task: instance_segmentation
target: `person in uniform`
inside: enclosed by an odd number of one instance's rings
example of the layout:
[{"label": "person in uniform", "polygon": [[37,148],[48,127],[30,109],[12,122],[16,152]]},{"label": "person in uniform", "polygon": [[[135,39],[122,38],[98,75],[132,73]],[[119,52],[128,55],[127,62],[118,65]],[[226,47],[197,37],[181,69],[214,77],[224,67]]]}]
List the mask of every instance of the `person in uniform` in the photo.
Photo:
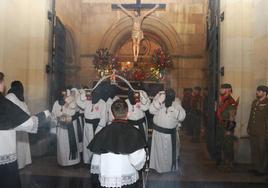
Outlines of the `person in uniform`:
[{"label": "person in uniform", "polygon": [[191,126],[193,129],[193,133],[192,142],[200,142],[200,132],[201,128],[202,110],[202,105],[201,88],[198,86],[196,86],[193,91],[192,97],[191,100],[190,119],[191,117],[190,123],[191,121]]},{"label": "person in uniform", "polygon": [[[104,127],[99,133],[97,133],[91,142],[88,147],[93,153],[99,155],[99,161],[94,165],[98,166],[99,172],[97,179],[98,183],[96,183],[96,179],[91,181],[94,183],[92,187],[112,187],[133,188],[137,188],[137,182],[139,178],[138,170],[142,169],[146,161],[146,152],[145,150],[146,142],[143,136],[138,129],[129,124],[127,120],[128,106],[125,101],[119,99],[114,102],[111,107],[114,118],[113,122],[108,126]],[[92,176],[93,178],[96,176]]]},{"label": "person in uniform", "polygon": [[182,102],[182,106],[185,110],[186,114],[185,121],[184,119],[182,126],[183,124],[183,129],[185,129],[187,134],[190,135],[194,134],[193,133],[192,127],[190,125],[190,114],[191,104],[192,92],[192,88],[184,88],[183,98]]},{"label": "person in uniform", "polygon": [[220,99],[219,104],[217,110],[217,118],[218,122],[216,132],[216,152],[215,157],[217,164],[219,168],[221,164],[221,169],[225,171],[229,171],[232,170],[233,166],[234,156],[234,143],[236,139],[234,135],[234,130],[236,125],[235,120],[236,111],[237,111],[238,102],[234,100],[232,96],[231,97],[232,91],[232,86],[229,84],[223,84],[221,85],[220,94]]},{"label": "person in uniform", "polygon": [[[209,143],[210,142],[209,140],[210,138],[208,134],[208,120],[209,108],[208,89],[207,87],[203,89],[203,93],[202,98],[203,98],[202,113],[202,122],[201,135],[203,136],[206,141],[206,143]],[[211,150],[211,149],[209,145],[207,144],[207,148],[210,152]]]},{"label": "person in uniform", "polygon": [[209,111],[208,104],[208,88],[204,88],[203,91],[203,109],[202,107],[203,111],[202,109],[203,119],[203,127],[206,128],[207,128],[208,124],[208,109]]},{"label": "person in uniform", "polygon": [[184,110],[180,104],[179,100],[175,98],[175,91],[172,89],[168,89],[165,91],[160,91],[155,97],[149,108],[150,113],[154,115],[153,120],[154,125],[153,126],[152,141],[151,148],[150,161],[150,165],[149,165],[151,169],[155,169],[159,173],[163,173],[178,170],[179,154],[179,143],[177,135],[177,128],[184,119],[186,114]]},{"label": "person in uniform", "polygon": [[256,95],[256,99],[252,102],[250,116],[249,118],[247,130],[250,137],[250,143],[253,168],[251,172],[258,176],[264,175],[267,173],[268,161],[268,100],[267,96],[268,92],[268,88],[262,85],[257,87]]}]

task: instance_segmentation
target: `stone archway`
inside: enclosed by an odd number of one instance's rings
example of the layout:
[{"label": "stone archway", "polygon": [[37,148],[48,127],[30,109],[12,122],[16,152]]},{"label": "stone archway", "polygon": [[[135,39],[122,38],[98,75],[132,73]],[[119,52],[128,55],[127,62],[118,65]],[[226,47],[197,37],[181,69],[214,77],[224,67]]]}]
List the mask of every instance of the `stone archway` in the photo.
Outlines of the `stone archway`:
[{"label": "stone archway", "polygon": [[[144,32],[145,36],[149,36],[152,39],[156,40],[173,55],[179,55],[183,53],[182,42],[179,37],[177,33],[171,24],[167,21],[154,16],[150,16],[143,21],[142,28]],[[115,23],[108,29],[104,35],[100,44],[100,48],[109,48],[112,53],[116,52],[117,49],[122,45],[122,41],[126,41],[129,38],[131,38],[132,21],[128,17],[124,17]]]},{"label": "stone archway", "polygon": [[[142,25],[142,31],[143,29],[145,39],[155,42],[160,47],[167,51],[174,57],[183,56],[184,52],[183,44],[177,32],[171,24],[166,20],[162,18],[159,18],[155,16],[150,16],[145,19]],[[131,35],[132,23],[131,18],[125,17],[112,24],[107,30],[103,36],[99,48],[108,48],[112,54],[117,54],[119,49],[129,40],[131,41]],[[165,84],[171,85],[171,80],[177,80],[176,77],[176,71],[173,71],[167,78],[165,82],[168,82]],[[151,66],[146,65],[147,62],[151,62],[151,56],[147,56],[145,59],[142,55],[143,60],[140,62],[141,66],[145,66],[146,69]],[[127,63],[131,61],[131,59],[123,58],[123,62]],[[178,86],[177,81],[175,82],[174,87]],[[134,63],[134,66],[138,65]]]}]

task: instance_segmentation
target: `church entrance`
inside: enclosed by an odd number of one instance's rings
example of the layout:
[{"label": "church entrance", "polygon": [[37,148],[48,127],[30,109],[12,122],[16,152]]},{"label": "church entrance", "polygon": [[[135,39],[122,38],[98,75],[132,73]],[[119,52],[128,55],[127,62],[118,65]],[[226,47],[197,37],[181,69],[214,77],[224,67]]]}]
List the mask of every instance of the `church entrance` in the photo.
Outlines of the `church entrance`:
[{"label": "church entrance", "polygon": [[[268,13],[265,9],[268,5],[268,0],[251,1],[239,0],[234,1],[220,0],[47,0],[40,1],[29,0],[18,1],[0,0],[0,72],[5,73],[5,90],[0,93],[4,95],[13,93],[22,103],[31,116],[48,108],[53,117],[45,124],[35,118],[23,125],[29,124],[29,133],[36,132],[34,124],[39,124],[37,134],[28,134],[31,153],[27,151],[27,156],[32,156],[32,164],[19,170],[22,187],[50,187],[54,188],[69,187],[92,188],[91,172],[101,170],[98,165],[94,166],[88,145],[100,131],[110,129],[115,115],[114,102],[120,98],[128,104],[117,105],[125,108],[125,112],[119,119],[144,131],[147,140],[139,149],[149,149],[142,156],[161,165],[171,161],[167,171],[159,171],[151,165],[144,167],[147,188],[170,187],[267,187],[267,170],[263,164],[264,169],[251,169],[251,164],[265,160],[254,159],[254,139],[250,131],[252,111],[256,110],[251,105],[252,101],[260,105],[265,96],[268,79],[268,59],[267,54],[268,34],[266,17]],[[23,157],[20,145],[15,145],[15,131],[6,130],[12,134],[12,144],[6,143],[0,152],[10,148],[12,152],[2,153],[2,165],[9,166],[5,159],[11,158],[9,162],[20,161]],[[131,135],[124,132],[117,135],[109,133],[111,141],[100,141],[106,144],[113,144],[114,139],[129,135],[126,139],[113,145],[127,144],[125,148],[130,149]],[[135,165],[127,165],[135,170],[135,177],[126,172],[122,177],[130,180],[138,178]],[[25,89],[20,86],[20,93],[11,87],[16,79],[20,81]],[[103,152],[114,154],[132,154],[122,151],[118,152],[99,148]],[[15,122],[17,116],[8,112],[7,117]],[[171,88],[175,91],[163,92],[156,97],[159,92]],[[262,91],[262,97],[256,95],[256,89]],[[225,90],[225,95],[219,88],[220,82]],[[118,169],[117,161],[111,169]],[[257,136],[264,137],[264,130]],[[91,150],[97,155],[101,152]],[[159,160],[153,160],[159,154]],[[21,142],[18,135],[16,141]],[[114,180],[121,179],[118,175]],[[151,152],[157,147],[157,152]],[[186,114],[186,118],[179,118]],[[99,83],[100,87],[94,90]]]},{"label": "church entrance", "polygon": [[[107,16],[113,14],[118,19],[111,19],[108,23],[97,14],[93,15],[88,10],[94,9],[85,0],[81,5],[82,16],[76,21],[81,24],[78,28],[76,23],[67,22],[71,20],[62,9],[58,8],[59,15],[63,18],[65,25],[75,31],[73,34],[79,39],[75,43],[80,50],[76,51],[79,65],[75,74],[69,71],[68,76],[76,75],[70,83],[65,76],[65,83],[60,85],[65,86],[69,85],[76,86],[85,86],[92,87],[92,83],[96,83],[101,77],[94,65],[94,58],[98,49],[103,49],[107,48],[112,55],[116,58],[120,67],[119,69],[124,77],[135,84],[142,82],[145,83],[154,83],[162,88],[172,87],[176,92],[178,98],[183,99],[183,89],[198,86],[202,88],[208,87],[209,94],[208,107],[209,112],[207,142],[209,150],[213,156],[214,151],[216,118],[215,117],[215,102],[217,101],[218,79],[218,72],[217,30],[217,26],[207,22],[206,17],[207,14],[206,5],[199,9],[193,10],[193,12],[199,12],[199,14],[189,12],[184,14],[178,10],[178,15],[172,15],[172,13],[165,13],[171,17],[160,16],[167,11],[164,6],[154,14],[146,18],[142,24],[142,29],[144,37],[140,44],[140,50],[138,59],[135,63],[133,59],[133,47],[131,35],[132,29],[132,22],[130,18],[126,16],[119,15],[120,11],[115,4],[109,4],[109,11],[106,12]],[[170,54],[172,61],[172,66],[166,74],[164,79],[148,77],[147,74],[155,71],[153,55],[157,49],[162,49]],[[216,5],[210,0],[210,17],[213,18],[213,15]],[[105,11],[96,4],[94,10]],[[104,29],[100,30],[97,27],[105,25]],[[96,19],[92,25],[88,25],[94,18]],[[192,19],[185,19],[189,14]],[[188,7],[187,3],[180,6]],[[102,23],[98,25],[94,24],[96,22]],[[64,74],[58,74],[63,78]],[[148,91],[152,88],[149,85]],[[205,19],[201,19],[203,14]],[[190,26],[195,26],[192,30]],[[64,47],[68,48],[69,44]],[[208,24],[210,28],[207,30]]]}]

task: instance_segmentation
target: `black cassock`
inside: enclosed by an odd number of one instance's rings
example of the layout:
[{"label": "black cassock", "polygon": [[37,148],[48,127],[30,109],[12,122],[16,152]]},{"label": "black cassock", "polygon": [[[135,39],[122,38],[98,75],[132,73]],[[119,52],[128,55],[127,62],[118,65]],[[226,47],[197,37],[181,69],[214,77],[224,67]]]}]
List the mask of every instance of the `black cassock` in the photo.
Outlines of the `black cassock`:
[{"label": "black cassock", "polygon": [[20,188],[21,186],[18,168],[16,157],[16,136],[14,128],[15,128],[23,124],[26,126],[32,126],[34,121],[30,121],[31,117],[16,105],[4,97],[2,93],[0,93],[0,187],[7,188]]},{"label": "black cassock", "polygon": [[[88,146],[88,150],[89,148],[93,153],[98,154],[103,154],[111,152],[111,153],[118,154],[130,154],[140,149],[148,147],[145,138],[141,132],[140,130],[129,124],[130,123],[126,120],[114,120],[111,124],[105,127],[98,133],[95,136],[91,142]],[[97,174],[91,174],[93,186],[97,188],[101,187],[98,179],[99,179]],[[133,183],[135,184],[126,185],[121,188],[134,188],[137,186],[137,182]]]}]

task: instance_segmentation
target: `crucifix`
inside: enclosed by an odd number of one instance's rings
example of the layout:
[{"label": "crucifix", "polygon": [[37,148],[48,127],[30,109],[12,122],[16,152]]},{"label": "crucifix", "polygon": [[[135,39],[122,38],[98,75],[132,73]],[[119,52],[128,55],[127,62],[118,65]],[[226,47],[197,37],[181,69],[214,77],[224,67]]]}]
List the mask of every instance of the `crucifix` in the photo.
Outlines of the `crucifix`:
[{"label": "crucifix", "polygon": [[[141,0],[136,0],[136,4],[112,4],[112,9],[120,9],[126,14],[130,17],[131,17],[133,22],[132,33],[132,39],[133,45],[132,43],[134,58],[134,62],[137,62],[139,53],[140,44],[141,40],[143,40],[144,37],[143,32],[141,28],[142,23],[144,19],[157,9],[165,9],[166,5],[164,4],[143,4],[142,5]],[[146,12],[142,14],[141,13],[141,9],[148,9],[150,10]],[[134,10],[134,13],[130,11],[130,10]]]}]

